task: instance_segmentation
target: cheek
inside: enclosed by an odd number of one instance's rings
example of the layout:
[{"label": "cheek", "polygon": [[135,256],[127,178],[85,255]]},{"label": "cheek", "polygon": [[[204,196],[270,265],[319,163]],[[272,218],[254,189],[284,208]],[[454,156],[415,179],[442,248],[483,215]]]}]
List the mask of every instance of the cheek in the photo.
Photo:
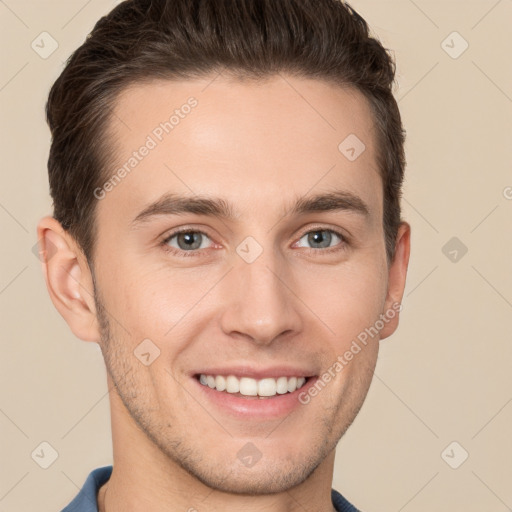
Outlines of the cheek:
[{"label": "cheek", "polygon": [[[130,271],[125,267],[124,271],[120,271],[117,275],[111,276],[111,293],[109,302],[115,305],[116,312],[125,324],[128,331],[136,338],[153,336],[157,341],[167,339],[187,325],[201,310],[201,298],[206,296],[218,278],[211,269],[207,271],[196,269],[192,270],[164,268],[153,268],[151,272]],[[142,267],[134,266],[135,270]]]},{"label": "cheek", "polygon": [[302,291],[300,295],[304,301],[325,325],[332,338],[337,352],[359,335],[364,329],[374,325],[382,310],[386,294],[386,278],[380,266],[373,261],[373,265],[352,264],[348,263],[339,266],[323,269],[318,272],[304,274],[301,287]]}]

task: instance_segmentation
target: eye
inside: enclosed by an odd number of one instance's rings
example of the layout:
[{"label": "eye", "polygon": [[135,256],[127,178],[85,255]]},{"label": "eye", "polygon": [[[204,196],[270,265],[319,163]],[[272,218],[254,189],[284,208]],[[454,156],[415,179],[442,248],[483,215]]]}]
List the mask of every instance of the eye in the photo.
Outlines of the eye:
[{"label": "eye", "polygon": [[206,241],[210,239],[207,234],[201,231],[187,229],[171,233],[168,237],[163,240],[162,245],[163,245],[170,249],[178,252],[182,251],[187,252],[194,252],[198,250],[207,248],[208,246]]},{"label": "eye", "polygon": [[[209,236],[205,232],[188,228],[175,231],[168,235],[161,243],[165,250],[169,251],[179,256],[198,256],[201,254],[200,250],[208,248],[212,246],[212,242]],[[318,249],[325,249],[321,252],[328,252],[346,249],[348,243],[345,237],[338,231],[331,229],[314,229],[304,234],[294,246],[301,247],[309,248],[306,244],[310,245],[309,249],[314,251]]]},{"label": "eye", "polygon": [[[340,233],[331,229],[316,229],[308,232],[301,237],[298,243],[300,248],[306,246],[301,245],[301,241],[306,240],[302,243],[312,244],[312,249],[336,249],[336,245],[341,245],[340,249],[346,245],[346,238]],[[335,242],[334,246],[331,245],[332,242]]]}]

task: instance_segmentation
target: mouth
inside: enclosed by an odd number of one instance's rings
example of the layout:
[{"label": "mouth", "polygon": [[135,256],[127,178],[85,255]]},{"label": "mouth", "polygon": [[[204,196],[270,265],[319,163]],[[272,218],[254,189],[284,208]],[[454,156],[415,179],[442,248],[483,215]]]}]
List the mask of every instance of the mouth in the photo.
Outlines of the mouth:
[{"label": "mouth", "polygon": [[193,376],[202,385],[216,391],[229,394],[236,397],[242,397],[248,399],[267,399],[282,395],[293,393],[303,387],[312,377],[295,376],[269,377],[258,379],[247,377],[239,377],[232,375],[213,375],[200,373]]},{"label": "mouth", "polygon": [[248,376],[248,372],[238,370],[237,375],[227,372],[204,372],[193,374],[191,380],[197,387],[197,394],[219,412],[243,421],[258,421],[275,420],[283,417],[295,411],[304,413],[310,409],[305,407],[300,398],[303,393],[307,393],[308,388],[314,385],[319,376],[314,375],[294,375],[295,372],[285,372],[289,375],[278,376],[277,372],[272,372],[275,376],[268,376],[268,373],[261,373],[257,375]]}]

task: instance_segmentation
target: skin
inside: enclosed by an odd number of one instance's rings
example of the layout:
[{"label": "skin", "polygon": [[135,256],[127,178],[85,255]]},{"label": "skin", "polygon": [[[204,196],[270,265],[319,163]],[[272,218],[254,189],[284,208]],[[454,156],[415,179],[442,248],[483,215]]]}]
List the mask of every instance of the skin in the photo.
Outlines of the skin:
[{"label": "skin", "polygon": [[[94,254],[94,277],[76,241],[50,216],[39,221],[38,234],[43,246],[53,244],[56,252],[42,264],[50,296],[76,337],[100,344],[106,362],[111,411],[114,471],[98,495],[100,511],[172,511],[176,510],[249,511],[333,510],[330,494],[336,445],[357,414],[366,396],[377,359],[379,342],[397,330],[398,313],[309,404],[298,407],[284,419],[245,421],[225,413],[200,395],[188,372],[201,367],[245,363],[260,367],[289,363],[322,375],[350,346],[353,340],[403,297],[410,250],[410,226],[404,221],[399,228],[394,261],[387,265],[384,240],[382,182],[377,170],[373,122],[368,104],[361,93],[315,80],[281,75],[259,83],[239,81],[222,76],[190,81],[158,81],[130,87],[119,96],[108,134],[115,149],[110,177],[157,126],[193,95],[199,103],[96,207],[98,231]],[[134,228],[131,223],[138,213],[166,192],[220,196],[232,203],[237,216],[232,221],[198,214],[159,215]],[[334,190],[351,191],[369,205],[368,218],[351,211],[312,212],[301,216],[285,215],[296,197]],[[180,225],[208,233],[193,258],[165,251],[162,240]],[[366,149],[353,163],[340,153],[337,145],[351,132],[364,142]],[[132,352],[147,337],[158,346],[161,355],[145,367]],[[252,236],[264,250],[256,260],[247,264],[235,250],[247,236]],[[347,235],[348,244],[333,236],[327,250],[308,240],[307,233],[335,229]],[[244,467],[236,454],[247,442],[252,442],[263,455],[253,467]],[[171,246],[179,252],[176,236]]]}]

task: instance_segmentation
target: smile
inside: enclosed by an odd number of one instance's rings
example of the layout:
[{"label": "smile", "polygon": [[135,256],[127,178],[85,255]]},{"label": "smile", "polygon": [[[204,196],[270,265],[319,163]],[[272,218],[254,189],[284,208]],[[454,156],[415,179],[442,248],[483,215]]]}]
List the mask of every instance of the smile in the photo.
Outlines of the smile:
[{"label": "smile", "polygon": [[267,398],[294,392],[304,386],[307,380],[307,377],[285,377],[256,379],[248,377],[237,378],[236,376],[232,375],[225,376],[221,375],[211,375],[201,374],[197,376],[201,384],[217,391],[224,392],[238,396],[258,398]]}]

